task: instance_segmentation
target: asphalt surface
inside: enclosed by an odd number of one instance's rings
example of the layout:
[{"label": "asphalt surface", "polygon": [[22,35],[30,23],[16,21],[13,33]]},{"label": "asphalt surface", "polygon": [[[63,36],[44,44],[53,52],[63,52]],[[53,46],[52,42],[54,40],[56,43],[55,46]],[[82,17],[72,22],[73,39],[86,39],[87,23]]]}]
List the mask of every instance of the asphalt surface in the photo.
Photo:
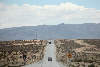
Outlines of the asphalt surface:
[{"label": "asphalt surface", "polygon": [[[47,44],[44,57],[43,60],[40,61],[36,63],[24,66],[25,67],[68,67],[66,66],[65,66],[59,62],[59,64],[56,60],[56,55],[55,51],[56,53],[56,48],[53,42],[53,40],[51,44]],[[48,57],[52,57],[52,61],[48,61]]]}]

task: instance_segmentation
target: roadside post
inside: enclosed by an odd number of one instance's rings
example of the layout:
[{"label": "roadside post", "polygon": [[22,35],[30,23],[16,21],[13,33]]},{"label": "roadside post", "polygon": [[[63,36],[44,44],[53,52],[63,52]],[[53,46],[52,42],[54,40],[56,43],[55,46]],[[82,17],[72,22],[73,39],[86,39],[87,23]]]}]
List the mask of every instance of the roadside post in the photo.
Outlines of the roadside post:
[{"label": "roadside post", "polygon": [[67,55],[68,59],[67,63],[68,61],[68,67],[70,67],[72,55],[73,54],[69,53]]}]

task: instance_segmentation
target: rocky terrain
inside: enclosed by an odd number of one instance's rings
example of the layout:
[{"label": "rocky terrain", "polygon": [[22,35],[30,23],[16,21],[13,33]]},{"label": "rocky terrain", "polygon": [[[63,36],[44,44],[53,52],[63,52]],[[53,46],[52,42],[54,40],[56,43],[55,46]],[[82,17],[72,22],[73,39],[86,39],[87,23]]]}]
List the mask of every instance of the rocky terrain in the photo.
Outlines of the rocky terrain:
[{"label": "rocky terrain", "polygon": [[100,48],[98,48],[98,45],[97,47],[96,42],[98,43],[99,42],[100,44],[100,40],[96,40],[95,42],[95,38],[94,40],[91,40],[91,39],[87,41],[88,40],[82,39],[84,40],[80,39],[69,39],[71,40],[67,39],[63,39],[61,40],[55,40],[56,50],[56,55],[57,61],[61,62],[68,65],[72,67],[99,67],[100,65]]},{"label": "rocky terrain", "polygon": [[[100,47],[100,39],[84,39],[83,41],[91,45],[96,45],[99,49]],[[80,40],[81,40],[81,39],[80,38]]]},{"label": "rocky terrain", "polygon": [[44,53],[45,47],[47,43],[47,41],[45,40],[15,40],[13,41],[0,41],[0,67],[18,67],[33,63],[37,62],[41,60],[42,60],[43,56],[44,58]]},{"label": "rocky terrain", "polygon": [[[48,48],[50,48],[46,50],[47,52],[46,54],[50,54],[54,51],[52,50],[51,52],[51,47],[55,49],[56,47],[56,57],[55,61],[56,59],[57,61],[62,63],[66,66],[75,67],[100,67],[100,50],[99,46],[100,40],[98,39],[57,39],[59,40],[54,40],[55,47],[50,44],[49,44]],[[44,58],[47,62],[47,57],[44,56],[45,54],[45,48],[48,42],[49,43],[51,43],[51,40],[50,42],[46,40],[15,40],[11,41],[0,41],[0,67],[21,67],[21,66],[33,64],[33,65],[38,62]],[[44,61],[43,61],[44,63],[46,62]],[[45,55],[47,56],[49,55]],[[52,59],[54,60],[54,58]],[[48,65],[48,62],[47,63]]]}]

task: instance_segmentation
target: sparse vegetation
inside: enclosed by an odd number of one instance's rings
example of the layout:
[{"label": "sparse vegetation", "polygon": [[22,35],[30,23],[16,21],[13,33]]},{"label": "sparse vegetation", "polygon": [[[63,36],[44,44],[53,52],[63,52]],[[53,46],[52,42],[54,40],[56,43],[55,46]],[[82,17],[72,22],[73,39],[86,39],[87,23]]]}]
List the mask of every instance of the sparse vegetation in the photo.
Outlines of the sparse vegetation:
[{"label": "sparse vegetation", "polygon": [[94,66],[96,65],[92,64],[87,67],[96,67]]},{"label": "sparse vegetation", "polygon": [[[65,39],[63,40],[56,40],[55,42],[56,48],[57,54],[56,52],[57,60],[58,60],[66,64],[66,60],[68,59],[68,55],[67,57],[66,54],[71,53],[72,55],[71,63],[72,62],[73,63],[76,65],[82,65],[80,66],[87,64],[91,64],[91,63],[96,62],[96,63],[95,64],[99,65],[100,59],[100,49],[96,47],[98,46],[96,45],[92,45],[94,44],[90,45],[90,43],[84,42],[85,41],[88,39],[84,40],[86,39],[81,40],[83,39],[77,39],[71,40]],[[93,42],[100,41],[99,39]],[[90,41],[94,41],[90,39],[89,41],[92,42]],[[74,63],[78,63],[80,64],[76,64]],[[99,61],[97,62],[95,61]],[[85,64],[83,64],[84,62]],[[92,66],[94,65],[90,65]]]},{"label": "sparse vegetation", "polygon": [[[15,66],[13,67],[18,67],[25,64],[30,64],[38,61],[43,59],[44,55],[43,56],[44,52],[44,51],[47,41],[45,40],[40,41],[42,40],[26,40],[28,41],[22,40],[24,41],[20,40],[15,40],[17,41],[6,41],[2,42],[4,41],[0,42],[0,62],[3,62],[1,63],[0,64],[0,66],[3,66],[7,64],[7,66],[10,66],[8,67],[13,66],[11,67]],[[6,44],[6,43],[10,43],[11,44]]]}]

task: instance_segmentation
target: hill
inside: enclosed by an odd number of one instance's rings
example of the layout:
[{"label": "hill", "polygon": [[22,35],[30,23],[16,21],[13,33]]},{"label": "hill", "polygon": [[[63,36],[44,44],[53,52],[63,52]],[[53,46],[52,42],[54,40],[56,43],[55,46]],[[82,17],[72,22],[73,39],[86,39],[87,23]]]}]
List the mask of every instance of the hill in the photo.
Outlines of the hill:
[{"label": "hill", "polygon": [[28,40],[35,39],[36,39],[36,31],[37,33],[37,38],[40,39],[44,39],[42,40],[49,39],[74,39],[72,38],[77,39],[100,39],[100,24],[91,23],[79,24],[62,24],[64,23],[57,25],[47,25],[31,26],[16,27],[10,28],[0,29],[0,40],[23,40],[30,39]]}]

